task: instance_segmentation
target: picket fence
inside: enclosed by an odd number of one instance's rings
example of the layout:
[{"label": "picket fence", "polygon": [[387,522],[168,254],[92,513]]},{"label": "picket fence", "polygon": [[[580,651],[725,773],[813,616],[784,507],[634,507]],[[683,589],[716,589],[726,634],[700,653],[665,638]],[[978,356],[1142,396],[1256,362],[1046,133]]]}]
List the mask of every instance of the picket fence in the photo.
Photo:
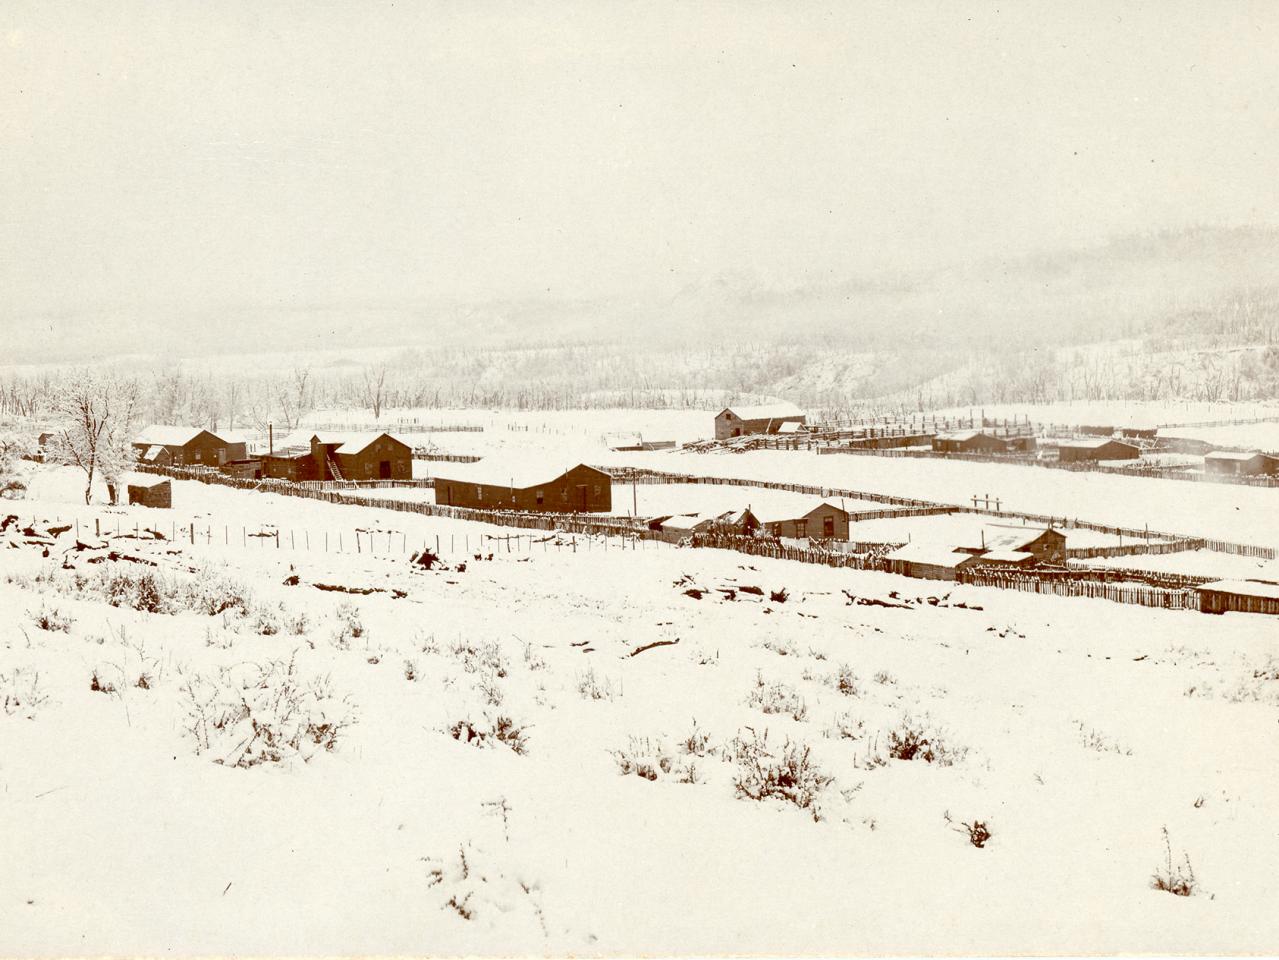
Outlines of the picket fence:
[{"label": "picket fence", "polygon": [[1109,558],[1139,555],[1161,555],[1202,549],[1205,541],[1201,539],[1184,539],[1172,541],[1141,541],[1136,543],[1106,546],[1096,546],[1076,548],[1067,547],[1066,554],[1068,559]]},{"label": "picket fence", "polygon": [[970,585],[1065,597],[1104,599],[1108,601],[1174,610],[1201,610],[1200,593],[1191,587],[1167,588],[1152,586],[1142,583],[1105,581],[1086,579],[1046,578],[1030,574],[977,567],[957,570],[957,582]]}]

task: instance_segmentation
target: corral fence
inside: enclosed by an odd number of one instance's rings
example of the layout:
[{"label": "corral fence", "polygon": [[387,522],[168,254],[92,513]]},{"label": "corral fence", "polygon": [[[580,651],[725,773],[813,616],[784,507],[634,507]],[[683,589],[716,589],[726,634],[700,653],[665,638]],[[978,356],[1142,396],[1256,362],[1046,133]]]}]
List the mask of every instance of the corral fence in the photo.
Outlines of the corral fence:
[{"label": "corral fence", "polygon": [[957,570],[956,579],[959,583],[1046,595],[1103,599],[1115,602],[1174,610],[1201,610],[1200,594],[1192,587],[1158,587],[1143,583],[1045,577],[1028,573],[978,567]]},{"label": "corral fence", "polygon": [[604,518],[575,514],[548,514],[455,507],[429,503],[360,496],[332,488],[334,481],[317,482],[313,485],[299,484],[283,480],[252,480],[230,477],[214,469],[157,465],[136,465],[139,471],[245,490],[311,499],[337,504],[376,508],[405,513],[528,529],[535,529],[585,535],[622,536],[640,539],[656,539],[659,535],[640,520],[621,517]]},{"label": "corral fence", "polygon": [[481,457],[476,455],[440,453],[432,451],[426,448],[414,448],[412,452],[412,459],[421,461],[442,462],[471,463],[481,461]]},{"label": "corral fence", "polygon": [[772,539],[743,536],[696,533],[685,541],[694,548],[711,548],[726,549],[757,556],[825,565],[831,567],[864,570],[887,571],[887,563],[883,558],[890,545],[878,545],[886,549],[859,553],[843,553],[813,547],[804,548],[787,545]]},{"label": "corral fence", "polygon": [[485,432],[483,425],[465,424],[437,424],[423,423],[416,420],[382,420],[372,423],[345,422],[307,423],[297,429],[308,431],[379,433],[430,433]]},{"label": "corral fence", "polygon": [[1192,538],[1172,541],[1141,541],[1129,544],[1075,548],[1067,547],[1066,554],[1068,559],[1109,558],[1139,555],[1162,555],[1203,549],[1205,540]]},{"label": "corral fence", "polygon": [[1229,554],[1264,559],[1279,558],[1279,551],[1271,547],[1205,538],[1197,538],[1184,533],[1112,526],[1063,516],[1053,516],[956,504],[952,505],[867,491],[815,485],[734,478],[695,476],[635,467],[599,467],[620,483],[659,483],[724,485],[779,490],[830,499],[839,498],[877,502],[903,507],[936,509],[940,512],[969,513],[1006,519],[1016,519],[1037,525],[1070,529],[1085,529],[1114,536],[1149,541],[1202,541],[1202,549]]}]

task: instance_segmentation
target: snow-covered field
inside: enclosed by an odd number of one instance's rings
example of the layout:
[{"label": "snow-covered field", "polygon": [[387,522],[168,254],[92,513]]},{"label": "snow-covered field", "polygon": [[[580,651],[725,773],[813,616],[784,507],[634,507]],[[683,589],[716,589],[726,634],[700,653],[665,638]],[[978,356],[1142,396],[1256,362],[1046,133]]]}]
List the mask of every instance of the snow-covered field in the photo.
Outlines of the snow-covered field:
[{"label": "snow-covered field", "polygon": [[[981,531],[991,522],[991,518],[971,513],[864,520],[850,524],[850,540],[865,542],[922,542],[943,545],[975,545],[980,543]],[[1121,540],[1118,536],[1077,528],[1065,530],[1067,548],[1120,545]],[[1015,525],[1020,521],[1009,521]]]},{"label": "snow-covered field", "polygon": [[1032,422],[1071,425],[1111,425],[1117,427],[1151,428],[1166,423],[1187,423],[1233,419],[1248,419],[1270,416],[1279,417],[1279,405],[1251,402],[1161,401],[1062,401],[1042,404],[1026,403],[984,404],[973,407],[956,407],[935,411],[938,416],[984,416],[991,419],[1024,420],[1028,417]]},{"label": "snow-covered field", "polygon": [[911,497],[950,504],[971,505],[973,496],[1000,498],[1003,509],[1088,520],[1108,525],[1172,532],[1249,543],[1279,546],[1279,491],[1271,489],[1035,468],[1020,465],[893,457],[820,455],[811,452],[753,451],[734,455],[660,454],[613,455],[605,462],[630,464],[683,473],[819,485]]},{"label": "snow-covered field", "polygon": [[1204,427],[1170,428],[1160,431],[1161,436],[1204,440],[1223,447],[1235,447],[1260,450],[1268,452],[1279,451],[1279,421],[1216,427]]},{"label": "snow-covered field", "polygon": [[[1268,951],[1279,936],[1275,770],[1279,642],[1268,618],[1174,612],[945,585],[697,550],[502,555],[458,569],[412,570],[402,556],[205,548],[124,540],[122,550],[154,560],[173,597],[241,598],[221,615],[140,611],[119,577],[151,569],[121,561],[63,571],[33,548],[0,550],[0,808],[7,824],[0,953],[106,953],[677,953],[1074,952]],[[438,521],[181,483],[174,490],[213,528],[267,518],[312,527],[415,523],[414,539],[450,527]],[[21,516],[78,515],[66,471],[42,471]],[[1165,827],[1176,871],[1190,857],[1196,892],[1185,899],[1151,888],[1151,875],[1166,868]],[[844,591],[863,598],[949,596],[939,605],[851,606]],[[796,784],[759,788],[788,750]],[[362,595],[317,589],[314,583],[391,591]],[[929,739],[908,761],[905,734],[912,729]],[[980,849],[970,839],[978,820],[992,833]],[[113,581],[118,607],[95,591]]]}]

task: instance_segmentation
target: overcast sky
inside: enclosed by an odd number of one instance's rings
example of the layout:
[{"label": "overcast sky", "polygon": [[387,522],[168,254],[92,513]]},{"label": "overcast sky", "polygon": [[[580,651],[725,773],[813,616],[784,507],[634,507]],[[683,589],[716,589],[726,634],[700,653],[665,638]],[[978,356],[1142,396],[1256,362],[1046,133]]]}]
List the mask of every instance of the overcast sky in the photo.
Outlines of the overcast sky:
[{"label": "overcast sky", "polygon": [[428,298],[664,296],[703,275],[732,271],[781,287],[1094,241],[1107,235],[1189,223],[1272,224],[1279,221],[1279,4],[1271,2],[833,3],[342,3],[200,2],[6,3],[0,6],[0,290],[4,320],[32,310],[94,309],[105,304],[172,309],[195,303],[381,303]]}]

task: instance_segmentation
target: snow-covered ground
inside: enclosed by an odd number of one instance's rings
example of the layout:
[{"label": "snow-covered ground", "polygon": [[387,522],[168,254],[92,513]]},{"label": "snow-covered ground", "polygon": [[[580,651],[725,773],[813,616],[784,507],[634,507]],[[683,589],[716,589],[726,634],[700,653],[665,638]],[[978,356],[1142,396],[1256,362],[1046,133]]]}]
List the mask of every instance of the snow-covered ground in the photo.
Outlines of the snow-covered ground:
[{"label": "snow-covered ground", "polygon": [[1168,428],[1160,431],[1160,436],[1203,440],[1224,447],[1235,447],[1260,450],[1270,452],[1279,451],[1279,421],[1215,427]]},{"label": "snow-covered ground", "polygon": [[[942,545],[975,545],[980,543],[982,529],[992,522],[992,518],[980,515],[962,514],[915,516],[857,521],[850,525],[850,540],[865,542],[921,542]],[[1064,530],[1067,548],[1120,545],[1121,537],[1080,528]],[[1021,521],[1007,521],[1016,525]]]},{"label": "snow-covered ground", "polygon": [[1187,423],[1234,419],[1249,419],[1270,416],[1279,417],[1279,405],[1253,402],[1161,401],[1061,401],[1042,404],[1027,403],[991,404],[948,408],[936,411],[937,416],[984,417],[991,419],[1025,420],[1028,416],[1033,423],[1150,428],[1165,423]]},{"label": "snow-covered ground", "polygon": [[[1273,620],[1244,614],[1218,617],[970,588],[690,549],[508,555],[444,571],[411,570],[402,556],[198,548],[124,540],[124,550],[157,560],[165,578],[196,583],[206,597],[239,589],[251,614],[147,613],[95,596],[96,576],[147,569],[131,563],[80,564],[81,584],[34,548],[0,549],[0,809],[7,824],[0,951],[12,955],[99,953],[878,953],[1201,952],[1271,951],[1279,932],[1276,830],[1279,682],[1264,664],[1279,651]],[[179,483],[173,492],[212,528],[271,519],[278,524],[413,524],[412,537],[448,527],[446,521]],[[207,725],[210,693],[232,685],[257,720],[297,730],[276,708],[296,701],[313,726],[279,760],[243,768],[214,762],[243,757],[251,722],[232,710],[224,727]],[[806,749],[811,797],[751,799],[755,734],[775,760],[791,742],[801,771]],[[24,520],[82,512],[66,471],[42,471],[18,509]],[[1189,855],[1197,890],[1187,899],[1152,889],[1151,876],[1166,867],[1165,827],[1175,868]],[[924,730],[935,760],[892,758],[893,732]],[[850,606],[844,592],[872,598],[946,596],[941,605]],[[315,589],[313,583],[391,591],[362,595]],[[993,836],[978,849],[965,826],[978,820]],[[492,733],[507,716],[504,738],[466,742],[467,731]]]},{"label": "snow-covered ground", "polygon": [[1239,542],[1279,546],[1279,491],[1231,484],[1204,483],[1028,467],[1022,465],[895,457],[819,455],[813,452],[753,451],[734,455],[701,455],[688,453],[612,455],[606,462],[624,463],[683,473],[809,484],[910,497],[951,504],[971,505],[973,496],[1000,498],[1003,509],[1087,520],[1108,525],[1172,532]]},{"label": "snow-covered ground", "polygon": [[1279,561],[1238,556],[1205,550],[1197,550],[1158,555],[1139,555],[1110,558],[1089,558],[1078,562],[1091,566],[1104,566],[1228,579],[1255,579],[1279,582]]}]

